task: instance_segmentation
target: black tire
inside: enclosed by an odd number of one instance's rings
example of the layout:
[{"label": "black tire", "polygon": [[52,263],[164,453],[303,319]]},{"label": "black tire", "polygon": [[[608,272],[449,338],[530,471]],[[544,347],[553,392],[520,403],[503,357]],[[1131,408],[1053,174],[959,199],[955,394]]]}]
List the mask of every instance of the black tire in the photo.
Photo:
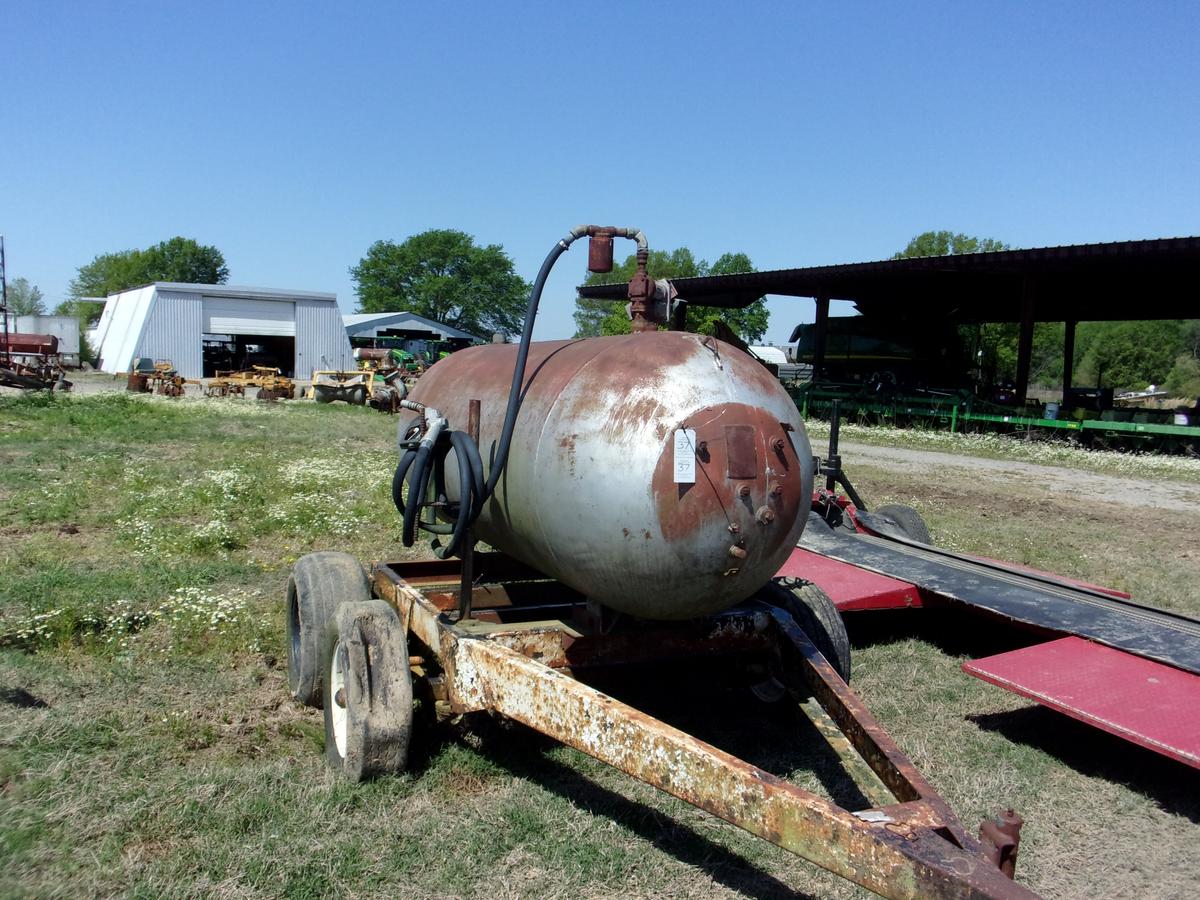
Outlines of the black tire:
[{"label": "black tire", "polygon": [[927,525],[919,513],[912,507],[902,504],[889,504],[870,511],[871,516],[883,518],[890,525],[910,540],[927,545],[932,545],[932,539]]},{"label": "black tire", "polygon": [[815,584],[794,577],[780,577],[772,580],[765,598],[770,602],[786,610],[844,680],[849,683],[851,671],[851,654],[849,638],[840,614],[832,600]]},{"label": "black tire", "polygon": [[328,392],[319,388],[314,388],[313,394],[315,402],[322,404],[327,404],[333,401],[333,397]]},{"label": "black tire", "polygon": [[341,604],[325,627],[325,651],[329,672],[323,680],[326,760],[335,771],[354,782],[404,771],[407,762],[413,722],[412,684],[405,630],[394,610],[382,600]]},{"label": "black tire", "polygon": [[323,655],[325,625],[342,602],[364,602],[370,600],[370,590],[366,575],[357,559],[344,552],[322,551],[308,554],[297,560],[288,581],[286,599],[288,678],[290,693],[294,699],[310,707],[320,708],[323,701],[322,685],[327,667]]},{"label": "black tire", "polygon": [[367,389],[363,386],[359,385],[354,387],[350,392],[349,401],[352,405],[365,405],[367,397]]}]

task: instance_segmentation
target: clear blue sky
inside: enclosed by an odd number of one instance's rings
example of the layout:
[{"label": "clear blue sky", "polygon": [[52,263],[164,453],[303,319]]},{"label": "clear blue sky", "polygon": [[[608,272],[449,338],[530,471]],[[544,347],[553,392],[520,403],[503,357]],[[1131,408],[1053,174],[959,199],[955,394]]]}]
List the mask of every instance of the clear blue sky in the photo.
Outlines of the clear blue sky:
[{"label": "clear blue sky", "polygon": [[[7,239],[10,277],[26,276],[56,303],[78,267],[102,252],[141,247],[178,234],[220,247],[236,284],[334,291],[347,312],[357,304],[347,269],[379,238],[400,239],[431,227],[454,227],[506,248],[527,280],[564,229],[581,222],[639,226],[658,249],[686,246],[710,261],[726,251],[745,251],[759,269],[860,261],[890,256],[919,231],[945,228],[1030,246],[1200,234],[1200,6],[1190,3],[907,3],[899,4],[641,3],[77,3],[4,1],[0,68],[0,230]],[[584,277],[586,249],[579,245],[560,262],[544,299],[537,337],[565,337],[572,332],[573,287]],[[812,321],[811,301],[773,298],[769,339],[784,341],[796,321]]]}]

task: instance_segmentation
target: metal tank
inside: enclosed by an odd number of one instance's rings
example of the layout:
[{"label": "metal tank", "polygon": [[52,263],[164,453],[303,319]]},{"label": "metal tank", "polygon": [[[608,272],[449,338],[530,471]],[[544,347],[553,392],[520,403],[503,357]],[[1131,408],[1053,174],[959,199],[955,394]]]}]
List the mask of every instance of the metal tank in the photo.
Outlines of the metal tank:
[{"label": "metal tank", "polygon": [[[649,331],[629,335],[531,344],[525,379],[526,388],[505,473],[473,526],[478,538],[608,607],[645,619],[683,619],[723,610],[749,597],[777,572],[798,541],[811,503],[814,459],[795,403],[766,368],[736,347],[707,336],[681,332]],[[470,400],[480,399],[479,447],[486,462],[500,437],[517,350],[515,345],[487,345],[463,350],[435,364],[419,381],[410,399],[437,409],[457,428],[466,428]],[[446,465],[449,496],[457,498],[456,465]]]}]

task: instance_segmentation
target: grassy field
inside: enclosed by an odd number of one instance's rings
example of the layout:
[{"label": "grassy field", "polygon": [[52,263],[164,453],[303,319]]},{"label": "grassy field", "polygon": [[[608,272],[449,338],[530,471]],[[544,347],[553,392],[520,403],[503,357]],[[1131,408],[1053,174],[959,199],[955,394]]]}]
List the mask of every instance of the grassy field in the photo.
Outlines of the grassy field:
[{"label": "grassy field", "polygon": [[[106,394],[79,399],[0,398],[0,509],[0,895],[536,897],[857,896],[860,892],[796,858],[527,731],[487,720],[466,723],[424,741],[411,774],[357,787],[338,782],[323,766],[321,715],[286,701],[281,598],[288,565],[310,549],[345,549],[365,560],[403,556],[387,484],[394,459],[395,419],[346,406],[162,399]],[[1195,889],[1200,841],[1200,780],[1195,772],[1072,723],[959,673],[962,659],[1004,647],[1012,636],[914,612],[851,620],[856,690],[968,823],[1003,805],[1014,805],[1028,818],[1020,879],[1049,897],[1183,896]],[[1200,580],[1199,513],[1166,518],[1082,496],[1046,496],[1033,485],[927,473],[896,478],[879,469],[853,467],[855,483],[869,500],[912,502],[926,514],[938,542],[1121,586],[1148,601],[1200,614],[1193,586]],[[828,762],[802,720],[783,711],[768,718],[717,679],[709,679],[669,704],[672,720],[809,788],[828,781]]]}]

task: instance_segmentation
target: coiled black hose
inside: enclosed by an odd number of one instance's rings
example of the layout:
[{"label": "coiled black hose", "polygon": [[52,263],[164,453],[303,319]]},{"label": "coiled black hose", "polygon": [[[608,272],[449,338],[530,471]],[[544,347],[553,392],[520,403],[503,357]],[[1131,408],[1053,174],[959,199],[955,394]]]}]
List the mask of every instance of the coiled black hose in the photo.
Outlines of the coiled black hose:
[{"label": "coiled black hose", "polygon": [[[445,546],[436,538],[430,543],[439,559],[456,554],[470,524],[475,521],[503,475],[521,403],[525,372],[533,328],[544,285],[554,264],[574,240],[586,233],[586,228],[577,228],[556,244],[544,261],[532,288],[526,313],[501,435],[492,461],[490,473],[485,483],[482,457],[476,442],[464,432],[443,427],[432,441],[421,435],[419,423],[425,419],[423,415],[402,431],[400,445],[403,452],[393,477],[392,496],[397,509],[403,513],[402,542],[405,547],[413,546],[419,528],[433,534],[450,536]],[[445,492],[445,459],[452,449],[458,462],[459,501],[455,509],[450,508]],[[421,521],[420,514],[432,487],[435,502],[448,522]]]}]

